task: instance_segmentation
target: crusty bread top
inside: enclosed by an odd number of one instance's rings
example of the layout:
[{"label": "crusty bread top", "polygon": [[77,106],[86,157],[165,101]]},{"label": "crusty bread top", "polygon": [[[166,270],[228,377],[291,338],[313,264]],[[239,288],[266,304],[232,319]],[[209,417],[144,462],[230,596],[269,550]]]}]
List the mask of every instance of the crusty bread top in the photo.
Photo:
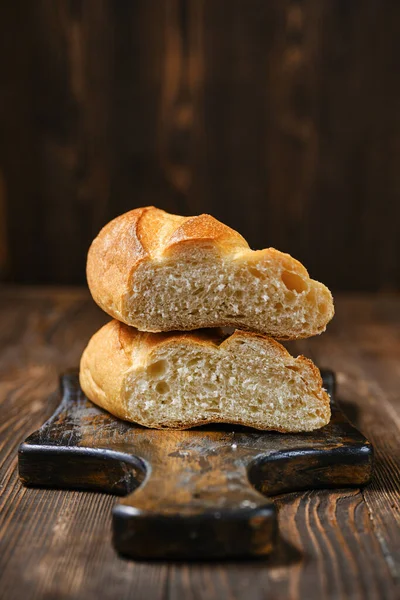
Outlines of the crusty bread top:
[{"label": "crusty bread top", "polygon": [[[329,398],[323,389],[320,372],[310,360],[302,356],[293,358],[283,346],[271,338],[248,332],[237,331],[228,337],[219,328],[192,332],[144,333],[115,320],[103,327],[92,337],[82,356],[80,370],[80,380],[83,391],[91,400],[117,417],[152,427],[188,428],[205,423],[222,422],[236,423],[263,429],[276,429],[282,431],[306,431],[325,425],[330,419]],[[239,369],[245,369],[245,362],[253,351],[259,367],[252,368],[243,375],[243,386],[249,375],[255,378],[257,387],[261,386],[257,392],[252,388],[243,395],[244,402],[250,404],[258,393],[265,406],[258,415],[250,411],[246,413],[247,406],[238,402],[227,419],[220,410],[223,405],[223,397],[216,397],[216,412],[209,414],[205,417],[202,413],[201,402],[198,408],[193,405],[190,419],[179,421],[171,419],[158,421],[158,415],[143,416],[141,405],[146,405],[146,398],[137,378],[149,372],[161,359],[170,358],[172,371],[171,382],[182,376],[185,386],[192,378],[190,372],[176,362],[180,356],[186,366],[191,364],[193,356],[200,351],[203,357],[221,356],[223,366],[232,356],[233,365]],[[291,389],[287,419],[291,427],[269,422],[265,411],[269,410],[269,398],[279,401],[279,383],[283,379],[288,381]],[[198,400],[215,375],[203,366],[202,373],[206,378],[206,383],[194,383],[194,403]],[[191,402],[189,390],[178,390],[173,397],[172,415],[179,393],[187,402]],[[268,374],[275,373],[276,389],[273,382],[265,383],[265,369],[269,369]],[[165,408],[161,398],[156,403],[156,410]],[[296,396],[300,392],[304,403],[300,406]],[[297,410],[306,410],[301,419],[298,415]],[[232,390],[238,390],[239,382]],[[185,374],[178,374],[184,368]],[[216,387],[216,391],[225,389]]]},{"label": "crusty bread top", "polygon": [[[118,217],[106,225],[92,243],[88,253],[87,268],[88,284],[94,300],[111,316],[144,331],[192,330],[206,327],[225,326],[257,332],[280,339],[295,339],[321,333],[333,315],[333,301],[329,290],[322,284],[311,279],[303,265],[289,255],[271,248],[253,252],[240,234],[209,215],[186,217],[172,215],[154,207],[146,207],[133,210]],[[215,281],[227,268],[231,270],[228,279],[220,279],[224,292],[217,284],[217,292],[204,292],[205,296],[194,296],[212,273]],[[179,276],[184,279],[185,287],[171,295],[171,277],[164,276],[173,264],[177,265]],[[257,307],[243,298],[241,308],[229,306],[236,293],[252,293]],[[243,281],[243,273],[248,273],[249,284],[259,278],[257,291]],[[270,273],[273,280],[270,294],[268,279]],[[305,288],[297,294],[297,281]],[[197,269],[200,263],[203,270],[199,278]],[[285,300],[284,294],[292,295],[290,302]],[[278,308],[275,316],[273,304]],[[219,298],[226,293],[227,299]]]}]

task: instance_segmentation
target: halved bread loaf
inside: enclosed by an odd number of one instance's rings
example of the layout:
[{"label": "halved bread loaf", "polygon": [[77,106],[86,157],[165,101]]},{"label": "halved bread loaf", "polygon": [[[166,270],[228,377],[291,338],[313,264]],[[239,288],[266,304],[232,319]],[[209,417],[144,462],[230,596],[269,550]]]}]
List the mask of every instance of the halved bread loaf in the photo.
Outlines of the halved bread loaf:
[{"label": "halved bread loaf", "polygon": [[111,321],[93,336],[83,354],[80,369],[80,383],[87,397],[116,416],[152,428],[169,428],[184,429],[207,423],[217,422],[241,424],[261,429],[271,429],[286,432],[310,431],[326,425],[330,418],[329,397],[323,389],[319,371],[309,359],[303,357],[293,358],[282,345],[268,337],[239,331],[226,338],[221,331],[212,329],[187,333],[180,332],[155,334],[140,332],[117,321]]},{"label": "halved bread loaf", "polygon": [[192,330],[205,327],[226,326],[265,334],[280,339],[293,339],[311,336],[323,332],[334,313],[331,293],[324,285],[310,278],[304,266],[289,255],[271,248],[253,252],[245,240],[235,231],[208,215],[184,217],[169,214],[152,206],[133,210],[113,220],[104,227],[92,244],[88,254],[87,275],[90,290],[94,299],[102,309],[115,318],[144,331]]}]

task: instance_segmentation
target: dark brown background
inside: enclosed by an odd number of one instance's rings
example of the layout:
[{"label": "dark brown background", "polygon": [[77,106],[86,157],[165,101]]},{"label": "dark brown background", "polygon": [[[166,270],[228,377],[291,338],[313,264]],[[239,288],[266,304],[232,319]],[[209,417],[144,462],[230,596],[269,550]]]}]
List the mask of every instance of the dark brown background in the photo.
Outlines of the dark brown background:
[{"label": "dark brown background", "polygon": [[210,212],[241,232],[253,247],[275,246],[300,258],[314,275],[336,289],[388,290],[400,288],[399,249],[400,134],[400,2],[384,0],[4,0],[0,4],[0,262],[3,278],[20,282],[83,283],[85,256],[90,240],[107,220],[133,207],[150,204],[183,214]]}]

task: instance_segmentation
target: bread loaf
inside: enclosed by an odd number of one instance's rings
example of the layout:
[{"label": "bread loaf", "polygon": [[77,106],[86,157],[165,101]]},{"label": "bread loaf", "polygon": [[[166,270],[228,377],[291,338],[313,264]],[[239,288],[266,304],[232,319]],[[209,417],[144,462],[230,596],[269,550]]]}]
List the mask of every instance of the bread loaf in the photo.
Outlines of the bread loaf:
[{"label": "bread loaf", "polygon": [[251,333],[238,331],[226,338],[220,330],[211,329],[186,333],[143,333],[114,320],[107,324],[93,336],[82,356],[80,372],[81,387],[88,398],[117,417],[148,427],[184,429],[203,424],[217,422],[246,425],[259,429],[270,429],[286,432],[310,431],[328,424],[330,417],[329,397],[323,389],[319,371],[309,359],[303,357],[293,358],[282,345],[270,338]]},{"label": "bread loaf", "polygon": [[253,252],[240,234],[208,215],[189,217],[171,215],[152,206],[133,210],[116,218],[105,226],[93,242],[88,254],[87,275],[90,290],[95,301],[111,316],[143,331],[192,330],[205,327],[226,326],[265,334],[280,339],[293,339],[311,336],[323,332],[334,313],[332,297],[325,285],[311,279],[303,266],[289,255],[271,248]]}]

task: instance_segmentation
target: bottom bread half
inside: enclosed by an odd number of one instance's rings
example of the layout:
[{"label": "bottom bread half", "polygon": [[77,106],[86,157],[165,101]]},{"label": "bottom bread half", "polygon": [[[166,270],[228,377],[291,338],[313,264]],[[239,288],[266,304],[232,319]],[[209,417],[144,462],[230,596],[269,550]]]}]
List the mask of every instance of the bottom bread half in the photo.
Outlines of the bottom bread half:
[{"label": "bottom bread half", "polygon": [[227,337],[219,330],[211,329],[188,332],[144,333],[117,321],[111,321],[93,336],[83,354],[80,369],[80,385],[88,398],[117,417],[149,427],[183,429],[209,423],[228,423],[245,425],[260,429],[288,432],[310,431],[326,425],[330,418],[329,397],[323,388],[319,371],[310,360],[302,356],[295,358],[280,344],[269,337],[238,331]]}]

